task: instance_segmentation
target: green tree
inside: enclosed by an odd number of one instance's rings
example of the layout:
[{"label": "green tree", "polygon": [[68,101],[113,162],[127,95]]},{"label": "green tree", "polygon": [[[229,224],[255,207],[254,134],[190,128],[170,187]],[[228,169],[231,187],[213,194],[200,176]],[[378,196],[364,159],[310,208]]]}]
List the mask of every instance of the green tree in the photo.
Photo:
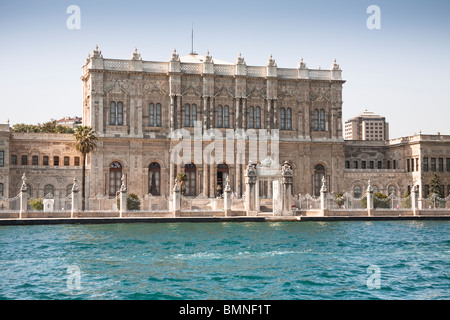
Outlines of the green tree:
[{"label": "green tree", "polygon": [[[127,210],[132,211],[139,211],[140,209],[140,200],[136,194],[130,193],[127,197]],[[117,202],[117,208],[120,208],[120,197],[118,197]]]},{"label": "green tree", "polygon": [[440,176],[435,172],[433,172],[429,182],[430,190],[429,188],[430,196],[432,197],[429,201],[430,205],[432,205],[435,209],[436,207],[441,208],[445,207],[445,201],[435,198],[443,198],[443,193],[442,195],[441,188],[442,182]]},{"label": "green tree", "polygon": [[75,134],[76,144],[76,150],[80,152],[83,157],[82,172],[82,199],[83,197],[82,206],[82,210],[85,211],[85,186],[86,164],[86,158],[89,153],[95,149],[96,145],[97,138],[92,128],[87,126],[81,126],[76,128]]},{"label": "green tree", "polygon": [[33,125],[29,124],[25,124],[21,123],[13,125],[12,129],[12,132],[36,133],[64,133],[62,134],[72,133],[72,135],[75,131],[72,128],[63,126],[61,125],[57,125],[57,121],[53,119],[51,119],[51,120],[42,124]]}]

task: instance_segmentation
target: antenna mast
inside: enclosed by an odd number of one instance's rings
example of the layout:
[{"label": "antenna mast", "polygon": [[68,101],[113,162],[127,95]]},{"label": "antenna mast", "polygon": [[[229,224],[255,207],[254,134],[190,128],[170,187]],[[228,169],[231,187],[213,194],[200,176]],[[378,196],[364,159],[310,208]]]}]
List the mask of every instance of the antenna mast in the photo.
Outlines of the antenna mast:
[{"label": "antenna mast", "polygon": [[192,21],[192,26],[191,41],[191,55],[195,55],[196,53],[194,51],[194,47],[193,43],[194,35],[193,23]]}]

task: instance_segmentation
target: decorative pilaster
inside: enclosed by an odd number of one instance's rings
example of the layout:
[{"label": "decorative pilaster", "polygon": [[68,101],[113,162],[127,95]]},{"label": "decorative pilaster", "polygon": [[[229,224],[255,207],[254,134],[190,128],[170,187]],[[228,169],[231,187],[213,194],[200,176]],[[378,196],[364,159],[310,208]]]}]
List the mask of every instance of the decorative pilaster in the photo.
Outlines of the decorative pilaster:
[{"label": "decorative pilaster", "polygon": [[176,118],[175,111],[175,96],[171,94],[170,97],[170,107],[169,111],[170,123],[170,131],[176,130],[175,129],[175,116]]},{"label": "decorative pilaster", "polygon": [[203,98],[203,133],[205,133],[208,128],[208,98],[209,97],[205,96]]}]

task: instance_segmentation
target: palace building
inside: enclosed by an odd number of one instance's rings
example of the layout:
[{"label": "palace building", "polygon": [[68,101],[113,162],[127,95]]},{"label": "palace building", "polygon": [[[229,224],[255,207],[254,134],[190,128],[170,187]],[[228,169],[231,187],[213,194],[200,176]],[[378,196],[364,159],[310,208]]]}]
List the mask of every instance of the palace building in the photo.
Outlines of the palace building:
[{"label": "palace building", "polygon": [[[424,135],[388,140],[386,127],[382,126],[382,139],[370,139],[344,140],[342,112],[343,103],[342,89],[345,82],[339,65],[334,60],[329,69],[309,69],[301,58],[296,68],[279,68],[271,55],[265,66],[248,66],[240,54],[233,63],[217,60],[208,53],[204,56],[193,54],[180,57],[175,50],[166,62],[144,61],[135,48],[130,59],[106,59],[97,47],[87,58],[82,69],[82,123],[94,129],[98,138],[97,147],[87,158],[87,192],[89,209],[100,208],[101,199],[115,198],[124,175],[128,191],[144,199],[150,195],[154,198],[167,198],[172,192],[174,182],[180,172],[186,173],[185,197],[215,197],[223,188],[227,178],[234,193],[241,197],[245,191],[244,171],[249,161],[260,162],[270,159],[281,164],[287,162],[293,169],[292,194],[319,195],[323,176],[330,192],[347,192],[357,195],[366,191],[368,178],[378,191],[400,195],[414,185],[418,185],[420,196],[425,196],[430,175],[434,170],[441,175],[445,197],[450,191],[450,135]],[[0,125],[0,195],[7,198],[17,195],[22,182],[20,178],[25,173],[32,198],[50,193],[62,199],[68,194],[74,176],[81,180],[80,154],[74,149],[75,141],[71,134],[10,133],[9,125]],[[173,133],[195,137],[188,142],[193,151],[189,158],[183,148],[183,162],[174,161],[173,155],[179,152],[180,141]],[[263,181],[258,185],[261,197],[271,197],[272,185],[270,181]],[[212,153],[211,146],[219,140],[218,135],[223,137],[223,158],[217,145]],[[258,144],[252,143],[251,136],[257,136]],[[65,205],[61,199],[55,208]]]}]

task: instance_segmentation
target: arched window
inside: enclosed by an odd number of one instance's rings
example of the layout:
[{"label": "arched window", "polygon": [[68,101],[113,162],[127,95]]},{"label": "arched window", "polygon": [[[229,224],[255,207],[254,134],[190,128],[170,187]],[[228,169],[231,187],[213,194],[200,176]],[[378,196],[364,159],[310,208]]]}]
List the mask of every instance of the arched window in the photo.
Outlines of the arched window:
[{"label": "arched window", "polygon": [[222,128],[223,126],[223,107],[220,105],[219,104],[217,111],[217,126],[218,128]]},{"label": "arched window", "polygon": [[31,196],[32,198],[32,189],[31,185],[27,184],[26,183],[27,190],[26,188],[26,192],[30,198]]},{"label": "arched window", "polygon": [[223,127],[225,128],[229,128],[229,106],[226,105],[224,108],[224,123]]},{"label": "arched window", "polygon": [[287,108],[286,113],[286,129],[288,130],[292,130],[292,110],[291,108]]},{"label": "arched window", "polygon": [[113,100],[110,104],[110,125],[116,125],[116,104]]},{"label": "arched window", "polygon": [[373,187],[372,185],[373,193],[378,193],[379,191],[379,190],[378,186],[374,185]]},{"label": "arched window", "polygon": [[391,186],[388,187],[388,195],[394,194],[395,196],[396,194],[396,189],[395,187],[391,185]]},{"label": "arched window", "polygon": [[325,113],[324,109],[321,109],[320,112],[320,131],[325,131]]},{"label": "arched window", "polygon": [[69,184],[66,188],[66,197],[70,195],[71,195],[73,186],[73,184]]},{"label": "arched window", "polygon": [[285,130],[286,128],[286,124],[285,126],[286,120],[286,113],[285,108],[281,108],[280,111],[280,128],[281,130]]},{"label": "arched window", "polygon": [[197,108],[196,104],[193,104],[191,110],[191,121],[190,126],[193,127],[195,126],[195,122],[197,119]]},{"label": "arched window", "polygon": [[190,163],[192,164],[186,164],[185,167],[185,172],[187,176],[187,179],[185,183],[186,188],[186,192],[185,195],[188,196],[195,196],[196,194],[196,168],[195,164]]},{"label": "arched window", "polygon": [[190,106],[191,105],[187,104],[185,106],[185,127],[190,127]]},{"label": "arched window", "polygon": [[44,197],[49,198],[54,198],[54,189],[53,185],[49,184],[47,185],[45,185],[44,190]]},{"label": "arched window", "polygon": [[249,109],[249,128],[254,128],[254,108],[252,105]]},{"label": "arched window", "polygon": [[362,195],[362,191],[361,187],[357,185],[357,186],[354,187],[353,192],[353,197],[356,198],[361,198]]},{"label": "arched window", "polygon": [[261,128],[261,109],[258,105],[255,110],[255,128],[257,128],[257,129]]},{"label": "arched window", "polygon": [[155,162],[154,162],[149,165],[148,178],[148,189],[149,194],[151,194],[155,196],[159,196],[160,194],[160,189],[161,173],[161,169],[159,164]]},{"label": "arched window", "polygon": [[117,125],[123,125],[123,103],[119,101],[117,104]]},{"label": "arched window", "polygon": [[314,110],[313,125],[313,129],[314,131],[318,131],[319,129],[319,110],[317,109]]},{"label": "arched window", "polygon": [[322,184],[322,180],[325,175],[325,169],[323,165],[319,164],[315,166],[314,170],[314,192],[315,196],[319,196],[320,195],[320,191]]},{"label": "arched window", "polygon": [[149,108],[149,126],[154,126],[155,124],[154,117],[155,119],[155,107],[153,103],[150,103]]},{"label": "arched window", "polygon": [[223,163],[217,165],[217,184],[218,188],[220,185],[220,189],[216,189],[219,194],[223,194],[224,189],[226,185],[226,181],[228,176],[229,176],[229,167],[227,164]]},{"label": "arched window", "polygon": [[115,161],[115,162],[111,163],[110,168],[110,173],[109,171],[110,177],[109,182],[109,195],[112,196],[116,196],[116,193],[120,190],[122,173],[122,166],[119,162]]}]

